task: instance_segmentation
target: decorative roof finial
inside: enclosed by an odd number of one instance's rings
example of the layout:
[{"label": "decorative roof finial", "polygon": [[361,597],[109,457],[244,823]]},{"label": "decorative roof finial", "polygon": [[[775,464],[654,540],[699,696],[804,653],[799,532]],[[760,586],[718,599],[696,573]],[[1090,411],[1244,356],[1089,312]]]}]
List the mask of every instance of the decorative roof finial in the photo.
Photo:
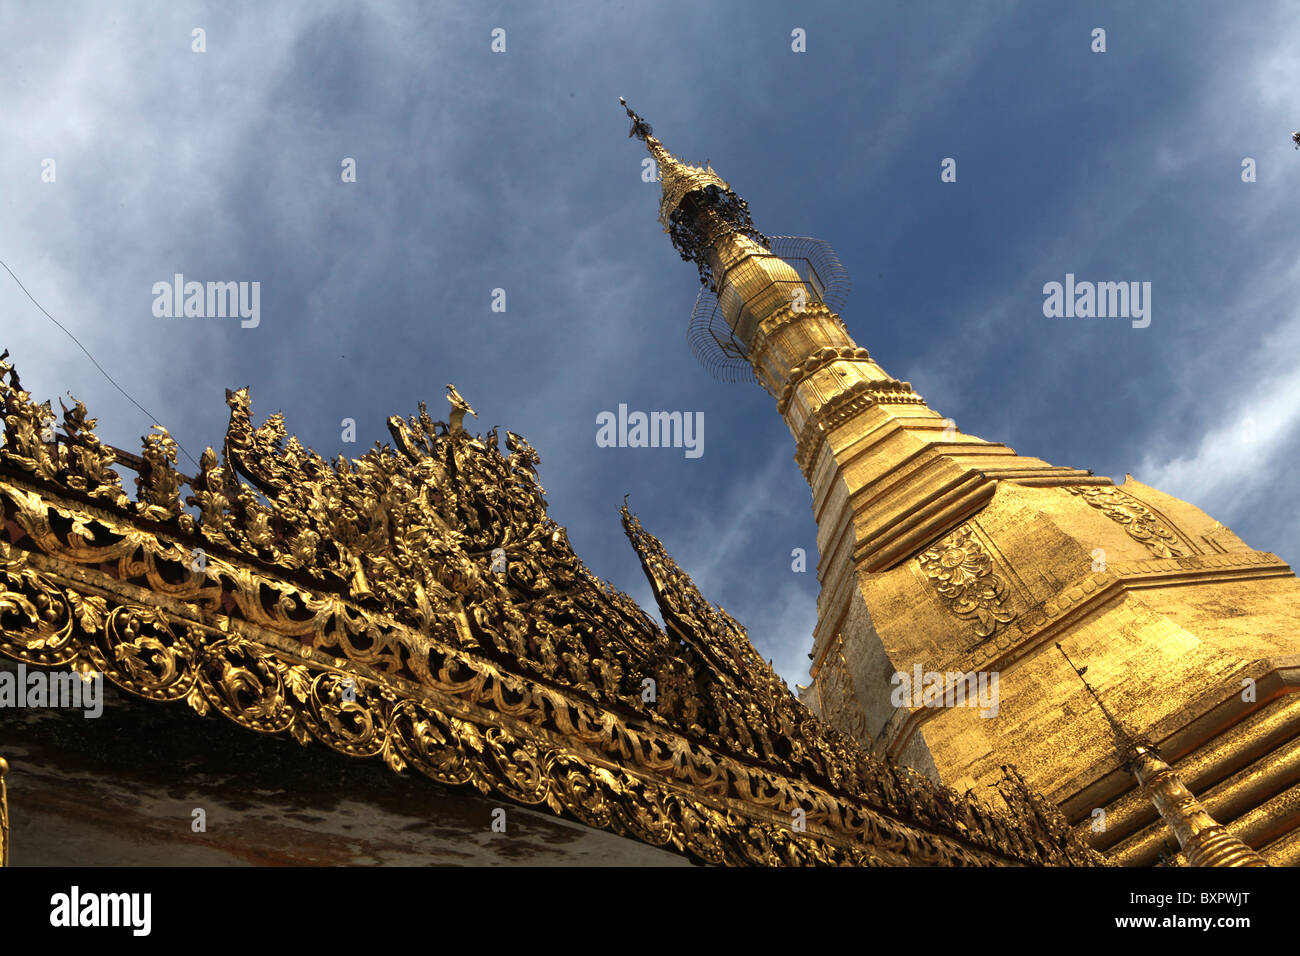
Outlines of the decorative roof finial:
[{"label": "decorative roof finial", "polygon": [[446,387],[447,391],[447,398],[451,407],[449,419],[449,430],[451,434],[463,436],[467,434],[463,426],[463,420],[466,414],[477,417],[477,413],[459,393],[454,384],[448,383]]}]

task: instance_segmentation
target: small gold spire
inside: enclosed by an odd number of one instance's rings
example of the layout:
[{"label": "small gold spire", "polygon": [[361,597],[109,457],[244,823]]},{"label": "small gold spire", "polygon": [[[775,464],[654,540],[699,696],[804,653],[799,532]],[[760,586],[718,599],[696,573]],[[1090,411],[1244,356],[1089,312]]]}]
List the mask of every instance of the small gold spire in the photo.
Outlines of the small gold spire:
[{"label": "small gold spire", "polygon": [[1111,729],[1118,750],[1138,783],[1142,793],[1153,805],[1165,824],[1174,835],[1190,866],[1221,867],[1263,867],[1269,865],[1260,854],[1231,834],[1208,813],[1168,764],[1161,759],[1154,745],[1131,731],[1111,713],[1084,675],[1088,667],[1076,667],[1060,643],[1055,643],[1057,648],[1077,675],[1101,711]]},{"label": "small gold spire", "polygon": [[1151,802],[1176,838],[1189,864],[1198,867],[1265,867],[1269,865],[1262,856],[1213,819],[1168,764],[1159,757],[1153,747],[1138,744],[1130,769],[1138,781],[1143,793]]}]

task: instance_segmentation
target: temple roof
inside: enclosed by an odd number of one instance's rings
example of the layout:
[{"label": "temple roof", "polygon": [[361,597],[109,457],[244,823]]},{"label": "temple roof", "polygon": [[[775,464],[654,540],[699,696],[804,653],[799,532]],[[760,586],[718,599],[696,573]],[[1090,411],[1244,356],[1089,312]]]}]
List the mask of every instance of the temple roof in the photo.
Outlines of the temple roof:
[{"label": "temple roof", "polygon": [[[5,519],[0,541],[0,653],[27,664],[101,673],[117,687],[151,701],[181,703],[245,727],[416,770],[441,783],[474,788],[713,863],[998,864],[1097,864],[1101,859],[1070,834],[1058,812],[1009,773],[1001,789],[1007,809],[996,809],[878,759],[813,716],[755,651],[742,626],[711,604],[625,506],[622,524],[651,584],[666,626],[586,569],[547,510],[535,450],[519,435],[475,435],[420,414],[387,421],[393,440],[354,459],[327,461],[289,436],[279,413],[255,427],[248,390],[229,391],[230,424],[220,453],[208,447],[194,477],[176,470],[176,442],[157,425],[138,457],[100,443],[85,405],[75,400],[58,421],[48,402],[34,403],[5,354],[0,359],[5,444],[0,449],[0,499]],[[127,495],[117,469],[136,470],[134,497]],[[452,388],[452,412],[469,407]]]}]

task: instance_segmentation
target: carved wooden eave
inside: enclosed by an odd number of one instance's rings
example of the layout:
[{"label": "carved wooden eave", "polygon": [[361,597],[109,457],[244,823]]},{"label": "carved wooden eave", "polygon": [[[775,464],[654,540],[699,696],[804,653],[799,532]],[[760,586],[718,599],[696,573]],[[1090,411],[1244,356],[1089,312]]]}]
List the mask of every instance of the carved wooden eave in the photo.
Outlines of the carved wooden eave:
[{"label": "carved wooden eave", "polygon": [[[420,415],[388,420],[394,443],[330,463],[287,436],[280,414],[254,428],[246,389],[227,394],[232,417],[221,455],[207,449],[193,478],[176,470],[176,442],[157,426],[138,458],[100,443],[80,401],[57,420],[49,404],[33,403],[4,354],[0,359],[5,444],[0,449],[0,653],[30,665],[101,673],[117,687],[153,701],[186,703],[200,714],[218,713],[249,730],[320,742],[348,756],[381,758],[396,772],[410,767],[442,784],[471,787],[715,864],[1092,865],[1103,861],[1069,833],[1062,817],[1009,770],[996,809],[878,759],[813,717],[761,659],[738,624],[711,604],[625,508],[623,522],[654,589],[667,629],[587,570],[547,512],[533,448],[520,436],[475,436]],[[117,467],[137,471],[135,500],[125,494]]]}]

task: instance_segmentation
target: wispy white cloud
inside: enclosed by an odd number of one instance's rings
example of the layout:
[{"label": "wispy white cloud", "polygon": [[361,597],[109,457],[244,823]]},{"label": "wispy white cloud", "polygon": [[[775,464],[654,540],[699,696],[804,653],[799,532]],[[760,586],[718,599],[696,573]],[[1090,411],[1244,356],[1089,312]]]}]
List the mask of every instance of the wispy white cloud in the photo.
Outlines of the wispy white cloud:
[{"label": "wispy white cloud", "polygon": [[[775,670],[790,684],[808,681],[808,654],[817,617],[815,576],[818,558],[811,508],[802,524],[806,537],[791,533],[785,541],[773,538],[774,529],[791,529],[790,513],[809,500],[805,493],[802,501],[792,500],[792,484],[799,476],[788,448],[776,443],[767,449],[762,466],[730,489],[722,502],[690,503],[664,542],[680,565],[693,578],[705,598],[726,608],[748,631],[752,643],[773,662]],[[792,552],[797,547],[805,549],[805,571],[794,571]]]},{"label": "wispy white cloud", "polygon": [[[1179,451],[1177,442],[1163,441],[1160,450],[1147,455],[1132,472],[1139,480],[1192,502],[1226,523],[1242,518],[1252,506],[1262,504],[1254,499],[1289,471],[1300,417],[1300,367],[1295,363],[1296,343],[1300,341],[1300,303],[1294,295],[1300,281],[1300,262],[1286,269],[1273,260],[1256,271],[1246,293],[1226,315],[1266,310],[1281,317],[1281,323],[1247,353],[1249,358],[1226,369],[1207,355],[1204,365],[1214,373],[1193,375],[1195,389],[1206,410],[1199,420],[1196,443]],[[1288,541],[1300,555],[1300,539]]]}]

